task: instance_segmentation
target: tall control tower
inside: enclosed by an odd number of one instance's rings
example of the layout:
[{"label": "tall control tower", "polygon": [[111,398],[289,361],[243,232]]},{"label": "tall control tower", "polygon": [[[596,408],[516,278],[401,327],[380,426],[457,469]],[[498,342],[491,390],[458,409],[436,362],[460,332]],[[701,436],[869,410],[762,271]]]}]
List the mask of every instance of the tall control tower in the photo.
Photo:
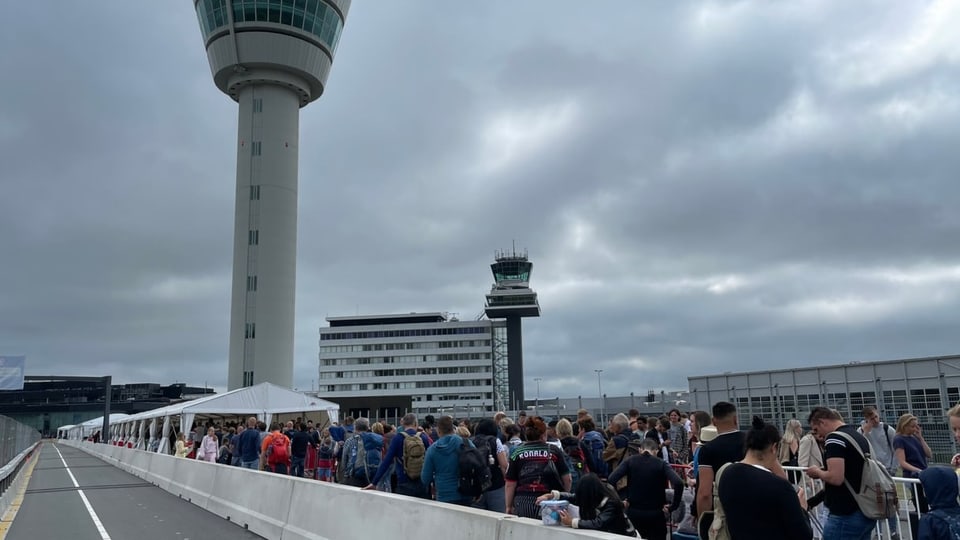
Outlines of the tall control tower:
[{"label": "tall control tower", "polygon": [[295,298],[299,127],[299,109],[322,96],[351,0],[193,0],[216,86],[239,104],[233,281],[229,356],[228,389],[233,389],[267,381],[286,387],[292,386]]},{"label": "tall control tower", "polygon": [[486,297],[485,314],[490,319],[506,319],[506,358],[494,343],[494,394],[495,406],[498,410],[523,408],[524,394],[521,317],[540,317],[540,309],[536,292],[528,286],[533,264],[528,259],[526,252],[518,253],[514,250],[510,253],[502,252],[497,253],[491,268],[495,281],[490,293]]}]

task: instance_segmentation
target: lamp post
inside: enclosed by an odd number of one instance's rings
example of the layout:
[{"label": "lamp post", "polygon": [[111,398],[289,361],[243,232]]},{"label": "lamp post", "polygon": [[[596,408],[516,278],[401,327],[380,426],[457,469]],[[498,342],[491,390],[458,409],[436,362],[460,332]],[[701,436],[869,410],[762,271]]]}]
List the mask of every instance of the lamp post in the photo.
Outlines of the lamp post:
[{"label": "lamp post", "polygon": [[537,391],[535,405],[535,415],[539,416],[539,411],[540,389],[540,383],[543,377],[535,377],[534,379],[537,384]]},{"label": "lamp post", "polygon": [[601,402],[600,421],[600,425],[604,425],[603,419],[604,413],[604,407],[602,390],[601,381],[601,373],[604,371],[601,369],[594,369],[595,373],[597,374],[598,382],[598,397]]}]

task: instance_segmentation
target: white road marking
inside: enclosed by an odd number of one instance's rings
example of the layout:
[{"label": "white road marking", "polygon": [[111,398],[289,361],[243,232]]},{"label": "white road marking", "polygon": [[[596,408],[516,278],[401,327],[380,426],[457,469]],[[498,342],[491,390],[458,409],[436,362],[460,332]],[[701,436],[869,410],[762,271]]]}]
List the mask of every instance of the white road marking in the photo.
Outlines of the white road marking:
[{"label": "white road marking", "polygon": [[54,448],[57,452],[70,478],[73,483],[74,487],[78,488],[78,492],[102,539],[103,540],[111,540],[111,538],[105,529],[98,516],[92,506],[89,502],[74,476],[69,468],[58,447],[54,444]]}]

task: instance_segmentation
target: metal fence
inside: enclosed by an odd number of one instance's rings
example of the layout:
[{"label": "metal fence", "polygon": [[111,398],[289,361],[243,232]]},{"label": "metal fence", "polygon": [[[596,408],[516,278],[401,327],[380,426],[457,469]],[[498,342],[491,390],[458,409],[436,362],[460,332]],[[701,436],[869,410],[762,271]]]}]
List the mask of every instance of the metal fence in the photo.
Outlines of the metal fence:
[{"label": "metal fence", "polygon": [[0,415],[0,434],[2,434],[2,443],[0,447],[0,493],[4,493],[25,461],[26,451],[39,442],[41,435],[36,429],[20,423],[8,417]]},{"label": "metal fence", "polygon": [[[903,540],[913,540],[910,523],[912,513],[914,520],[919,520],[921,514],[917,505],[919,480],[910,478],[894,477],[897,488],[900,508],[899,509],[898,518],[891,523],[887,521],[878,521],[873,538],[880,540],[889,540],[893,538],[899,538]],[[808,498],[824,488],[820,480],[815,480],[803,473],[806,468],[784,466],[785,471],[796,471],[798,480],[798,484],[803,486],[807,494]],[[821,504],[817,508],[811,509],[809,513],[813,530],[813,539],[818,540],[822,539],[822,518],[826,517]]]}]

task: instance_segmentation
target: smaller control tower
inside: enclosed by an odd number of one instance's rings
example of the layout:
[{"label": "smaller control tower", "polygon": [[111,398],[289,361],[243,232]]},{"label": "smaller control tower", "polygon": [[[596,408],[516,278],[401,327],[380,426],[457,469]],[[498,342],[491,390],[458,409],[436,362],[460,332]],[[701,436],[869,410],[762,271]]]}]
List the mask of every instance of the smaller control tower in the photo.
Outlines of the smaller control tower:
[{"label": "smaller control tower", "polygon": [[509,253],[502,251],[497,253],[491,268],[495,282],[490,292],[486,297],[485,314],[490,319],[506,319],[506,356],[501,349],[494,357],[494,394],[495,406],[498,410],[519,408],[523,408],[524,394],[522,340],[521,318],[526,317],[540,317],[540,309],[536,293],[528,286],[533,264],[528,259],[526,251],[519,253],[514,249]]}]

